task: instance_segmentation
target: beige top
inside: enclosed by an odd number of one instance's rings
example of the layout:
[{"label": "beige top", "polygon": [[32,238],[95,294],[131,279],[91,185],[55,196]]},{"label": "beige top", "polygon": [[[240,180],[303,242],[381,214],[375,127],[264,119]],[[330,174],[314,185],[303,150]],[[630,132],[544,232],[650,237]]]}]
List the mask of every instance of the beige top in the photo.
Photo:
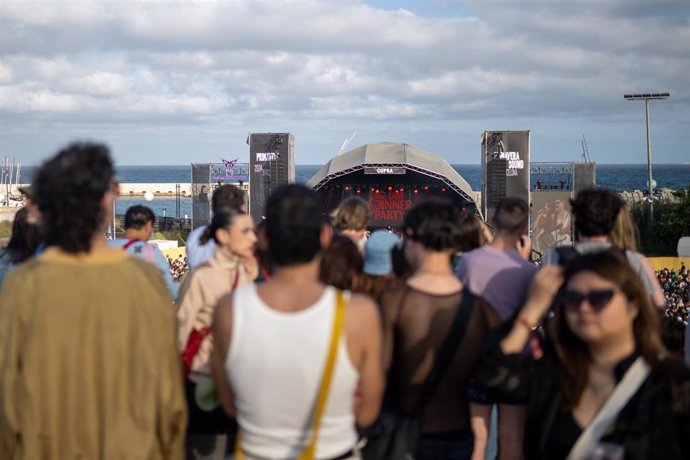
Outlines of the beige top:
[{"label": "beige top", "polygon": [[[178,349],[180,353],[185,349],[192,329],[200,330],[211,326],[216,306],[220,298],[232,292],[233,285],[237,275],[237,286],[251,283],[257,273],[249,273],[245,265],[237,256],[231,255],[220,247],[215,253],[212,259],[189,272],[180,288],[177,305],[178,333],[177,339]],[[190,379],[196,382],[211,376],[210,365],[210,357],[213,350],[213,342],[210,333],[202,342],[192,364]]]},{"label": "beige top", "polygon": [[182,459],[187,417],[179,357],[175,345],[175,316],[167,291],[157,268],[118,249],[100,249],[88,254],[73,255],[51,247],[43,255],[20,266],[9,275],[0,296],[0,459],[124,459],[133,460]]}]

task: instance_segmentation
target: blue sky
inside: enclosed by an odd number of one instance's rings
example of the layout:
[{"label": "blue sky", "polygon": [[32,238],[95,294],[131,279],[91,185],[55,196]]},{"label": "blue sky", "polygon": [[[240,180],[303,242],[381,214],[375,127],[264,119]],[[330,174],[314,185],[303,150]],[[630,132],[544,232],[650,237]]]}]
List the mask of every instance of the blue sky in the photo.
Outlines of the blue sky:
[{"label": "blue sky", "polygon": [[381,141],[406,142],[444,157],[452,163],[480,163],[480,134],[485,130],[530,130],[533,161],[578,161],[581,153],[581,138],[585,134],[593,160],[603,163],[646,163],[644,103],[624,101],[623,95],[632,92],[669,91],[671,99],[651,104],[653,159],[659,163],[690,163],[690,5],[687,1],[591,0],[573,1],[331,0],[178,1],[118,2],[79,1],[19,2],[0,2],[0,156],[12,157],[24,164],[37,164],[73,139],[107,141],[118,164],[182,164],[248,157],[245,141],[249,132],[293,132],[298,164],[322,164],[337,152],[345,139],[356,133],[349,147]]}]

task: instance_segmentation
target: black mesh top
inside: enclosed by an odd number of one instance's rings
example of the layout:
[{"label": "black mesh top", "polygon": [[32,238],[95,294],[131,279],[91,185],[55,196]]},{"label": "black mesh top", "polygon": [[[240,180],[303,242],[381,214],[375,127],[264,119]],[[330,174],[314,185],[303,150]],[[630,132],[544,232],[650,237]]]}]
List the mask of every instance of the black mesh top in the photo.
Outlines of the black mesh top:
[{"label": "black mesh top", "polygon": [[[380,296],[383,316],[386,359],[390,366],[388,393],[397,409],[407,413],[411,412],[418,398],[421,386],[427,377],[448,332],[463,295],[462,291],[445,295],[429,294],[408,286],[401,286]],[[477,299],[465,333],[457,345],[457,349],[447,370],[423,413],[422,430],[423,434],[441,434],[470,430],[469,404],[466,393],[466,385],[480,354],[484,337],[495,320],[495,316],[486,303]]]}]

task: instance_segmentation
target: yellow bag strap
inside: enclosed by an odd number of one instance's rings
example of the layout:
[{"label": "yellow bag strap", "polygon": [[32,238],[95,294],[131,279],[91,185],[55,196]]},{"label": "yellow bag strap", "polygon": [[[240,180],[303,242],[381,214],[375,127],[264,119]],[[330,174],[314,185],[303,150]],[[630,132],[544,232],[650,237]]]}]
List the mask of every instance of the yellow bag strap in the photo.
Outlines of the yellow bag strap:
[{"label": "yellow bag strap", "polygon": [[[327,358],[320,386],[312,427],[311,438],[309,443],[297,460],[311,460],[315,459],[315,452],[319,429],[329,391],[336,360],[339,341],[345,319],[345,304],[342,290],[336,290],[336,310]],[[246,460],[241,447],[241,440],[238,432],[235,447],[235,460]]]}]

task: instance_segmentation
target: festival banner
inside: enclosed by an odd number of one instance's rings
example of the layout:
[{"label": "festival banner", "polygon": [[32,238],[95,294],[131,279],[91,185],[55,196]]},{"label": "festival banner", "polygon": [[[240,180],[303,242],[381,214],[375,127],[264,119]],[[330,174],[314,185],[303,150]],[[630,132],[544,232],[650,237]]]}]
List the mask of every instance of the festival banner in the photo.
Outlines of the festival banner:
[{"label": "festival banner", "polygon": [[224,183],[240,183],[238,182],[247,183],[249,180],[249,163],[236,163],[237,160],[229,161],[225,161],[222,163],[215,163],[211,164],[211,182],[215,183],[219,182]]}]

